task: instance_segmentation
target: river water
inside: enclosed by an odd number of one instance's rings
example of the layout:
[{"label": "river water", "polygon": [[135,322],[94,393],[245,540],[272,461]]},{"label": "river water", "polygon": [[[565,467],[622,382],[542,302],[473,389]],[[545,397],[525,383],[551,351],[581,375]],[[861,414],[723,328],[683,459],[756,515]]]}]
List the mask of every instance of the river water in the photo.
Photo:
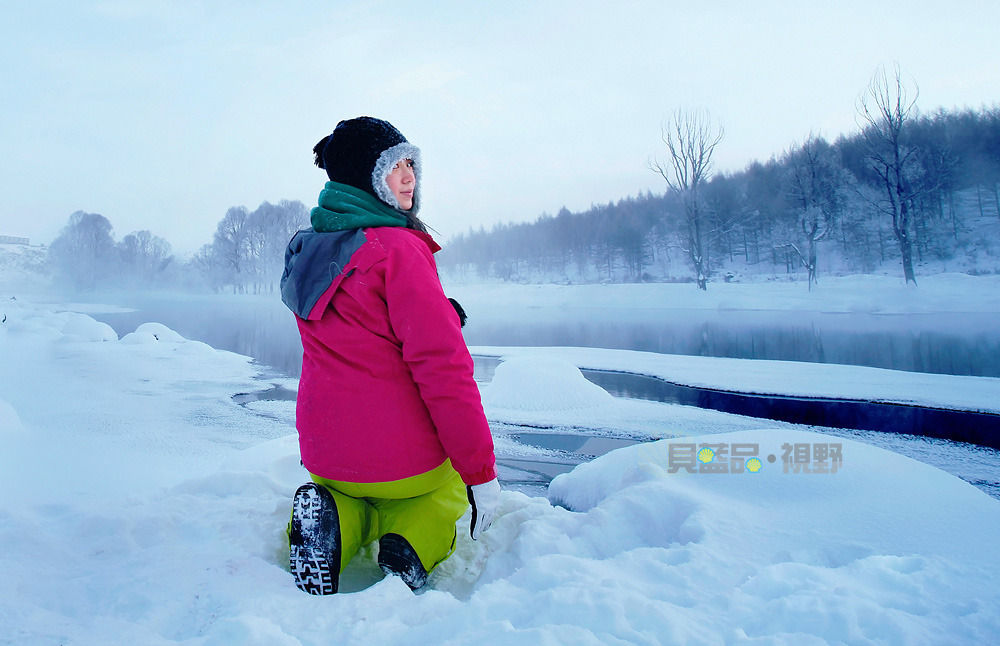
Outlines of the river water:
[{"label": "river water", "polygon": [[[505,310],[503,320],[471,320],[464,332],[469,345],[546,345],[603,347],[702,356],[840,363],[896,369],[1000,377],[1000,329],[988,315],[889,315],[768,312],[661,311],[654,317],[647,311],[593,311],[590,316],[576,308],[570,313]],[[286,375],[297,377],[301,363],[301,348],[294,318],[276,297],[219,295],[130,295],[118,297],[116,304],[131,311],[93,315],[124,335],[143,323],[153,321],[164,324],[185,337],[252,357]],[[859,430],[842,430],[837,433],[907,455],[942,468],[970,482],[991,495],[1000,497],[1000,451],[941,439]],[[538,491],[552,476],[571,469],[574,465],[630,442],[551,429],[539,433],[533,428],[503,428],[503,432],[526,444],[558,451],[561,455],[541,461],[500,460],[505,474],[527,491]],[[634,375],[605,375],[598,380],[602,387],[619,396],[658,398],[637,392]],[[477,362],[477,380],[489,381],[489,363]],[[288,398],[289,392],[273,391],[274,398]]]},{"label": "river water", "polygon": [[[835,363],[944,374],[1000,377],[1000,329],[993,314],[883,314],[765,311],[667,310],[586,308],[560,309],[510,306],[497,315],[472,313],[464,332],[468,345],[601,347],[684,355]],[[95,316],[111,325],[121,335],[148,321],[160,322],[188,338],[253,357],[288,374],[297,376],[301,363],[301,348],[293,316],[275,296],[191,295],[162,295],[122,294],[115,303],[135,311]]]}]

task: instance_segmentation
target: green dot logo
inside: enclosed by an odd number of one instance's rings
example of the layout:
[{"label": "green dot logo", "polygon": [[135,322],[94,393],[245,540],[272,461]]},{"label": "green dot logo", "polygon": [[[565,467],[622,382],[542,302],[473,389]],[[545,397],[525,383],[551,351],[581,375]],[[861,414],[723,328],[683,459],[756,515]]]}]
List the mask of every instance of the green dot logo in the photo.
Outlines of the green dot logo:
[{"label": "green dot logo", "polygon": [[752,458],[746,461],[746,468],[749,472],[753,473],[757,473],[762,467],[762,462],[757,458]]}]

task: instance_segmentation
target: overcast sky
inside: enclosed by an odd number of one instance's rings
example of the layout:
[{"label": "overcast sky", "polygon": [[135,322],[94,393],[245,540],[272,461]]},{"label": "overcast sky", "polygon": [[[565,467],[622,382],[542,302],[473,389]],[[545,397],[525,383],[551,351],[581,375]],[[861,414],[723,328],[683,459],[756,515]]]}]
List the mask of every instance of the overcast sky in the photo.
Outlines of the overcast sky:
[{"label": "overcast sky", "polygon": [[648,190],[663,192],[663,180],[646,167],[651,155],[662,151],[660,123],[678,107],[707,108],[727,132],[716,153],[716,170],[737,171],[753,160],[775,156],[813,132],[830,138],[855,131],[855,103],[878,65],[896,62],[920,86],[919,109],[980,107],[1000,102],[1000,2],[989,0],[842,2],[653,1],[355,2],[284,0],[147,0],[69,1],[35,0],[5,6],[0,24],[0,139],[2,146],[0,234],[30,237],[33,243],[49,243],[77,209],[100,213],[113,222],[116,238],[147,228],[185,254],[209,242],[227,207],[296,198],[312,207],[326,175],[312,164],[311,147],[342,119],[366,114],[388,119],[424,152],[423,218],[445,239],[472,226],[533,219],[565,206],[574,212]]}]

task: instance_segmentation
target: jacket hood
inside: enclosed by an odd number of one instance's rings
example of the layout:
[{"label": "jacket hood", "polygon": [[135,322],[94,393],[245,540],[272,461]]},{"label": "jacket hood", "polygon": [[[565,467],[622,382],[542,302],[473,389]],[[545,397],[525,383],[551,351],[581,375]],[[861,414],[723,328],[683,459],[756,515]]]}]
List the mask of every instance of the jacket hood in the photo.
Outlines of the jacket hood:
[{"label": "jacket hood", "polygon": [[290,241],[285,254],[285,267],[280,283],[282,301],[294,314],[306,320],[323,295],[340,276],[354,253],[367,240],[361,228],[330,233],[319,233],[312,229],[306,229],[297,233]]}]

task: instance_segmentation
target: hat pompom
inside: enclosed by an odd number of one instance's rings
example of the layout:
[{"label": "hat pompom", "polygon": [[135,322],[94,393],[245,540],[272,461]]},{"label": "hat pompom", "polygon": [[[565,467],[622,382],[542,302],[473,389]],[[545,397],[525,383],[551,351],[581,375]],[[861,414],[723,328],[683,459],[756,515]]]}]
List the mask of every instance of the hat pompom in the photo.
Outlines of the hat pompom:
[{"label": "hat pompom", "polygon": [[315,165],[321,169],[325,169],[326,168],[323,156],[324,150],[331,135],[328,135],[322,139],[314,146],[313,151],[315,157],[314,161]]}]

